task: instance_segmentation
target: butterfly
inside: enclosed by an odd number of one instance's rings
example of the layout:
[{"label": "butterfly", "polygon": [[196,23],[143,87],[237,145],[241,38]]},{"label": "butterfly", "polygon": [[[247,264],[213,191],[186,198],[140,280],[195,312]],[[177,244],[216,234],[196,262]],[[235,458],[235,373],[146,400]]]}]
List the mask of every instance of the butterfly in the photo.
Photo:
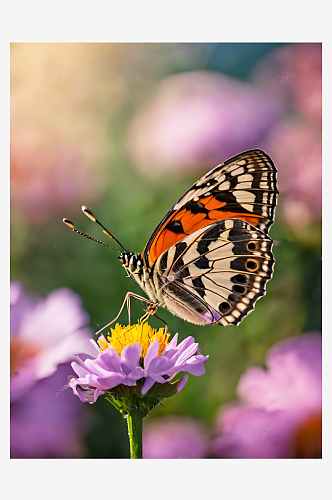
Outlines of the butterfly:
[{"label": "butterfly", "polygon": [[[210,171],[189,188],[187,192],[175,203],[153,232],[141,254],[124,251],[119,255],[119,259],[128,274],[133,277],[150,299],[150,305],[167,308],[172,314],[196,325],[209,325],[217,323],[223,325],[239,325],[245,316],[253,310],[258,299],[265,295],[267,281],[271,279],[275,262],[272,251],[273,241],[267,234],[273,222],[278,193],[277,186],[277,171],[271,158],[263,150],[253,149],[234,156]],[[122,246],[100,223],[86,207],[82,207],[85,214],[103,227],[104,231]],[[65,223],[78,232],[67,218]]]}]

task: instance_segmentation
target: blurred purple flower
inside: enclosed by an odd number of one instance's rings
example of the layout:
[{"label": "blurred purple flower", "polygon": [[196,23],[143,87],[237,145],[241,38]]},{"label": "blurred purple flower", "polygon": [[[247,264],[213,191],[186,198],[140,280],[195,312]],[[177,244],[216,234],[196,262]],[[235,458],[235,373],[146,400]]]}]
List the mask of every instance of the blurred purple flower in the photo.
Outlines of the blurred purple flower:
[{"label": "blurred purple flower", "polygon": [[18,400],[11,403],[11,429],[10,433],[11,439],[11,458],[79,458],[84,456],[85,451],[82,439],[87,427],[88,421],[85,409],[76,398],[72,397],[71,391],[63,390],[64,381],[66,381],[69,365],[64,364],[59,366],[56,372],[51,376],[37,382],[30,391]]},{"label": "blurred purple flower", "polygon": [[165,416],[156,420],[149,424],[144,423],[143,430],[143,458],[161,459],[170,458],[168,459],[185,458],[203,458],[207,455],[209,447],[209,439],[207,431],[201,422],[190,417]]},{"label": "blurred purple flower", "polygon": [[236,392],[240,402],[227,404],[220,408],[217,418],[217,426],[219,434],[212,447],[216,456],[239,458],[270,458],[305,457],[315,452],[314,458],[321,455],[322,376],[321,337],[317,332],[309,332],[298,337],[278,342],[267,351],[266,360],[267,371],[258,367],[250,368],[240,377]]},{"label": "blurred purple flower", "polygon": [[217,414],[217,427],[220,434],[213,443],[213,452],[215,456],[226,458],[286,458],[289,453],[287,439],[289,433],[291,428],[291,423],[283,413],[279,411],[268,412],[264,409],[251,407],[234,403],[230,403],[222,406]]},{"label": "blurred purple flower", "polygon": [[[120,343],[128,341],[119,353],[113,345],[107,342],[103,335],[99,339],[98,344],[91,340],[92,347],[94,351],[94,355],[77,356],[78,362],[73,362],[72,367],[78,376],[78,378],[71,377],[69,384],[77,396],[84,402],[94,403],[101,394],[121,384],[135,386],[137,381],[144,378],[144,382],[141,392],[143,396],[155,383],[164,384],[171,381],[176,374],[183,371],[199,376],[205,373],[204,363],[208,360],[208,356],[197,354],[198,344],[194,342],[194,337],[188,337],[177,346],[178,333],[173,338],[169,343],[163,338],[151,341],[145,354],[143,350],[145,342],[145,329],[154,330],[145,322],[144,324],[123,327],[117,324],[114,329],[112,337],[108,338],[114,343],[118,341],[118,336],[123,335]],[[178,388],[178,392],[183,388],[188,378],[184,376]],[[160,352],[161,346],[164,341],[164,349]],[[140,344],[138,340],[143,336],[143,340]],[[142,367],[142,357],[144,366]]]},{"label": "blurred purple flower", "polygon": [[19,282],[11,282],[11,305],[10,309],[11,321],[11,344],[10,348],[11,364],[11,400],[17,399],[30,389],[37,380],[50,376],[56,371],[58,364],[68,361],[77,353],[85,351],[90,345],[89,338],[92,332],[89,328],[84,327],[87,323],[89,318],[87,313],[83,310],[81,298],[71,290],[65,288],[54,290],[44,299],[33,299],[28,296]]},{"label": "blurred purple flower", "polygon": [[284,101],[269,97],[251,85],[221,74],[198,71],[169,76],[163,80],[143,109],[133,120],[128,133],[128,151],[134,164],[146,175],[155,176],[161,173],[181,169],[201,168],[205,166],[213,166],[231,156],[249,148],[257,146],[257,142],[284,113]]}]

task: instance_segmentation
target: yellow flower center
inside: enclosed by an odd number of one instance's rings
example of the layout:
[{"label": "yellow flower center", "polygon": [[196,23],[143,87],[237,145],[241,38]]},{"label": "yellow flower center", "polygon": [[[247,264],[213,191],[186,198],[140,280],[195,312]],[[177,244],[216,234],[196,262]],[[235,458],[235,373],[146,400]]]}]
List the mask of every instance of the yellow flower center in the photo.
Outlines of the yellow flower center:
[{"label": "yellow flower center", "polygon": [[145,323],[123,326],[119,324],[116,324],[114,329],[111,329],[111,335],[106,338],[101,338],[97,341],[99,346],[102,351],[112,346],[118,353],[120,357],[123,348],[132,344],[137,343],[141,344],[142,348],[141,355],[144,358],[151,343],[157,340],[159,343],[159,347],[158,356],[160,356],[168,344],[169,333],[165,334],[165,329],[161,328],[157,331],[152,328],[146,321]]}]

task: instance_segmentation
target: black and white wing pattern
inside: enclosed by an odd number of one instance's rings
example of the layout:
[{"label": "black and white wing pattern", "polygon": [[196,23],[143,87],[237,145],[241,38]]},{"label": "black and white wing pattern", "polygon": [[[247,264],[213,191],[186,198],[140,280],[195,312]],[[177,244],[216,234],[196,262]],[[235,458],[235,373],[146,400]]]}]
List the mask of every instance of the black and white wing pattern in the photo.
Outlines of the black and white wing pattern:
[{"label": "black and white wing pattern", "polygon": [[155,229],[150,238],[144,251],[144,259],[147,265],[151,268],[157,259],[165,250],[199,229],[218,221],[232,218],[241,219],[258,228],[267,234],[274,221],[278,193],[277,186],[277,171],[271,158],[262,150],[256,149],[244,152],[233,157],[211,170],[200,179],[177,201]]},{"label": "black and white wing pattern", "polygon": [[274,262],[271,238],[263,231],[243,220],[231,218],[219,221],[200,229],[184,238],[164,252],[157,260],[153,269],[153,280],[159,300],[175,315],[195,324],[204,325],[216,323],[226,326],[231,324],[239,325],[243,318],[254,309],[256,301],[266,293],[266,283],[272,277]]}]

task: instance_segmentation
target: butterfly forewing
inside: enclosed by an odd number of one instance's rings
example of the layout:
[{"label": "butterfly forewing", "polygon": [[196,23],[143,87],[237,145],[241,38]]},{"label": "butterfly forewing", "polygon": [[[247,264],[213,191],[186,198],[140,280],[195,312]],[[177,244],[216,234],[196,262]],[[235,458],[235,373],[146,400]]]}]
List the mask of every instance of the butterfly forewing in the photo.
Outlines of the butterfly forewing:
[{"label": "butterfly forewing", "polygon": [[144,253],[145,263],[151,267],[162,253],[191,234],[215,222],[231,218],[241,219],[260,229],[267,234],[270,227],[273,223],[278,191],[276,185],[276,169],[271,158],[263,151],[256,149],[236,155],[207,173],[198,181],[183,195],[159,224],[147,243]]},{"label": "butterfly forewing", "polygon": [[272,250],[272,241],[264,232],[244,221],[237,219],[227,219],[215,223],[184,238],[162,254],[157,260],[153,271],[155,285],[160,288],[166,307],[173,313],[193,323],[200,324],[207,324],[218,323],[226,326],[230,324],[238,325],[247,314],[254,309],[255,302],[266,293],[265,288],[267,281],[272,277],[274,261]]}]

